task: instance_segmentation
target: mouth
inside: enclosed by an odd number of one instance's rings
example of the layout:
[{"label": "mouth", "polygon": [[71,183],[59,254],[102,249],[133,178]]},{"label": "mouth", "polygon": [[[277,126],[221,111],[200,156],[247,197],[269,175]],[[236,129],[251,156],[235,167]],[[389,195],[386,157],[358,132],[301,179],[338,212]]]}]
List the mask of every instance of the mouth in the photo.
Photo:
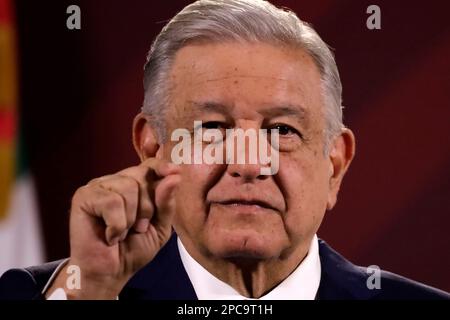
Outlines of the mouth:
[{"label": "mouth", "polygon": [[249,210],[255,210],[266,209],[273,210],[277,211],[277,209],[272,206],[268,203],[264,201],[260,200],[252,200],[232,199],[228,199],[230,200],[220,201],[214,202],[214,204],[227,207],[229,208]]}]

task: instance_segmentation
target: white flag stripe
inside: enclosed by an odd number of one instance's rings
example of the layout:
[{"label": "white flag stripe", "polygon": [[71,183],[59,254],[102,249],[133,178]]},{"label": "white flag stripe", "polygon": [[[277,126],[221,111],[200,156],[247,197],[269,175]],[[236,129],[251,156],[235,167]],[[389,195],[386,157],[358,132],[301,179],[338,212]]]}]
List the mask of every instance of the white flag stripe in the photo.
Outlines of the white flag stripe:
[{"label": "white flag stripe", "polygon": [[0,275],[8,269],[18,267],[24,267],[41,263],[44,261],[44,251],[42,234],[39,220],[35,189],[33,180],[30,174],[22,174],[16,180],[11,193],[11,202],[5,218],[0,221]]}]

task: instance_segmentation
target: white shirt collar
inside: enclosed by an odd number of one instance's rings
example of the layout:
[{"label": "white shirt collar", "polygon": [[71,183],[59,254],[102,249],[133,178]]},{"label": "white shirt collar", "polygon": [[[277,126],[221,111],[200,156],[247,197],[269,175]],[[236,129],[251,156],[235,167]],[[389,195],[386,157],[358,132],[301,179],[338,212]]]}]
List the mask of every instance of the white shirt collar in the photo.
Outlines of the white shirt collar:
[{"label": "white shirt collar", "polygon": [[[307,255],[296,269],[284,280],[277,286],[268,293],[260,298],[262,300],[314,300],[320,283],[321,272],[321,268],[318,245],[318,240],[316,235],[314,235]],[[236,290],[226,283],[220,280],[211,274],[194,259],[189,254],[179,238],[177,240],[180,254],[183,265],[189,277],[199,300],[251,300],[239,294]]]}]

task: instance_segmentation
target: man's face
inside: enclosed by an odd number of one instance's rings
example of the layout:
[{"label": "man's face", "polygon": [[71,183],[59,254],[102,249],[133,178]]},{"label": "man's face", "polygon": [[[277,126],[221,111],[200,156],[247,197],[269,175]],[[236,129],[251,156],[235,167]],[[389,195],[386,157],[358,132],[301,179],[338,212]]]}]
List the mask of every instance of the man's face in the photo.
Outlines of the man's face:
[{"label": "man's face", "polygon": [[[192,132],[194,120],[202,121],[206,128],[237,128],[258,130],[275,128],[279,129],[279,170],[276,175],[264,176],[260,174],[261,166],[253,164],[184,164],[182,171],[182,180],[177,191],[177,212],[174,222],[174,228],[191,254],[217,258],[241,257],[263,259],[284,258],[296,251],[300,246],[309,245],[310,240],[317,231],[327,207],[327,201],[330,191],[330,159],[324,155],[324,104],[322,96],[319,73],[311,57],[302,50],[261,44],[224,43],[220,44],[187,45],[177,53],[169,79],[171,104],[167,116],[169,139],[172,131],[178,128],[186,128]],[[172,147],[178,143],[169,141],[163,147],[164,158],[170,159]]]}]

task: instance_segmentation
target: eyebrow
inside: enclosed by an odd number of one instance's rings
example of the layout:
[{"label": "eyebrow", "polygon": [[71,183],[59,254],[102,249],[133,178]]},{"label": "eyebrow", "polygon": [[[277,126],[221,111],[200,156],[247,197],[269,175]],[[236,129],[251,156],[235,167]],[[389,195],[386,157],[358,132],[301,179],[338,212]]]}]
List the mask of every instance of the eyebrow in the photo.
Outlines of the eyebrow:
[{"label": "eyebrow", "polygon": [[189,103],[191,103],[195,108],[193,111],[194,114],[205,113],[203,112],[212,113],[220,113],[226,115],[230,113],[230,111],[228,107],[221,103],[213,102],[214,101],[199,102],[190,100]]},{"label": "eyebrow", "polygon": [[259,112],[264,116],[270,118],[285,116],[293,116],[299,119],[299,120],[303,120],[307,118],[308,112],[303,106],[290,104],[284,104],[275,107],[271,107],[263,109]]},{"label": "eyebrow", "polygon": [[[271,105],[262,109],[257,112],[266,118],[272,118],[276,117],[287,116],[294,117],[302,121],[307,119],[309,114],[306,108],[300,105],[294,104],[271,104]],[[231,109],[223,104],[218,102],[210,101],[200,102],[190,100],[192,101],[188,101],[195,107],[192,113],[196,115],[204,113],[219,113],[229,117]]]}]

